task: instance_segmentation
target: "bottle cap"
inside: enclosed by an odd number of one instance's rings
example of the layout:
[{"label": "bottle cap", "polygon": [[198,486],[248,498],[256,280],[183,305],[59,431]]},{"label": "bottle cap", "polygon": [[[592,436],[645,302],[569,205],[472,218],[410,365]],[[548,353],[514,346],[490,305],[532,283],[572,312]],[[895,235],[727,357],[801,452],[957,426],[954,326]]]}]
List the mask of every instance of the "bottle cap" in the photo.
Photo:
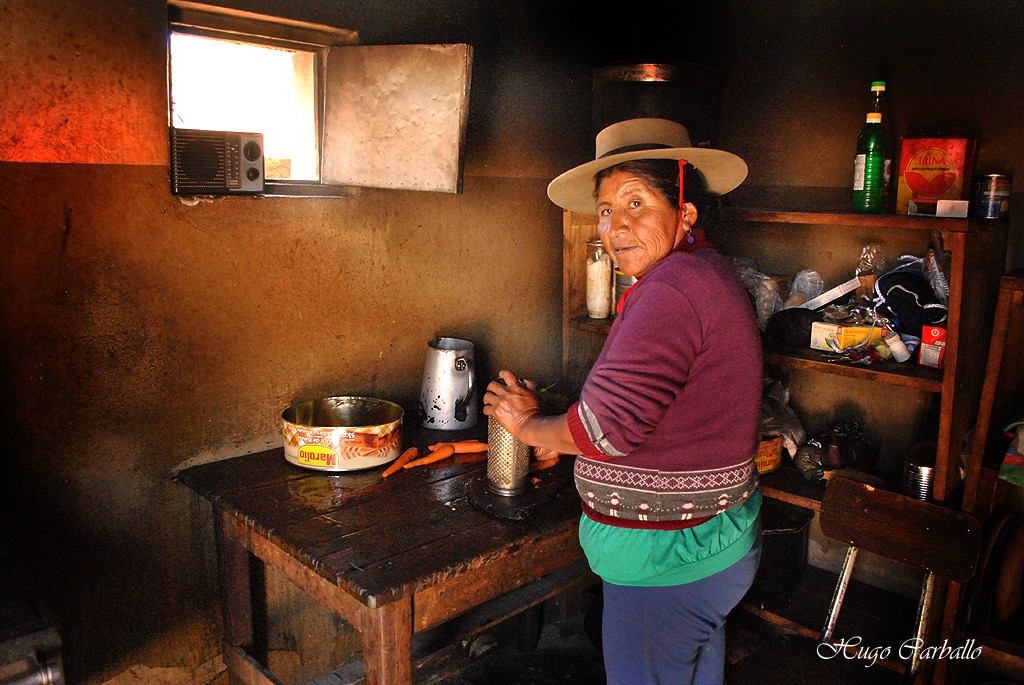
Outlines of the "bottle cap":
[{"label": "bottle cap", "polygon": [[872,112],[867,114],[866,119],[866,123],[873,123],[877,124],[882,122],[882,115],[876,112]]}]

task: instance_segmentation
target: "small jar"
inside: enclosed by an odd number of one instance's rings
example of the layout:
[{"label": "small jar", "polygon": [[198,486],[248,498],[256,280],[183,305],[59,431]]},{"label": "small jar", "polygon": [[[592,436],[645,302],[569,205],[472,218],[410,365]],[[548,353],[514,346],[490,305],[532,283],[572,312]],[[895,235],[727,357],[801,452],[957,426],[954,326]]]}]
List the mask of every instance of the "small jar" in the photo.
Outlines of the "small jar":
[{"label": "small jar", "polygon": [[896,362],[905,362],[910,358],[911,354],[898,333],[890,329],[886,329],[884,340],[888,346],[892,354],[893,358]]},{"label": "small jar", "polygon": [[586,293],[587,313],[590,318],[599,319],[607,318],[610,314],[613,288],[613,267],[611,257],[605,250],[602,243],[599,239],[587,240],[586,273]]}]

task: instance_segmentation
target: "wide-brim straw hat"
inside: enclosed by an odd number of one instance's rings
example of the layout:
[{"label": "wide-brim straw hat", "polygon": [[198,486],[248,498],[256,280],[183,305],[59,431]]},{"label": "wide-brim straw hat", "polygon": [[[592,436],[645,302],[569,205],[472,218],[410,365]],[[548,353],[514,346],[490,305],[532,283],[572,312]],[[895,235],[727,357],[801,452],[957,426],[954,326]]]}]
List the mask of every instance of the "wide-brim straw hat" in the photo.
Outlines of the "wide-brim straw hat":
[{"label": "wide-brim straw hat", "polygon": [[738,187],[747,176],[748,168],[743,159],[736,155],[722,150],[692,146],[687,128],[678,122],[659,118],[639,118],[613,123],[597,134],[595,159],[567,171],[555,178],[548,186],[548,196],[554,203],[567,210],[587,214],[596,214],[594,177],[600,171],[624,162],[642,159],[685,159],[703,175],[709,192],[716,195],[722,195]]}]

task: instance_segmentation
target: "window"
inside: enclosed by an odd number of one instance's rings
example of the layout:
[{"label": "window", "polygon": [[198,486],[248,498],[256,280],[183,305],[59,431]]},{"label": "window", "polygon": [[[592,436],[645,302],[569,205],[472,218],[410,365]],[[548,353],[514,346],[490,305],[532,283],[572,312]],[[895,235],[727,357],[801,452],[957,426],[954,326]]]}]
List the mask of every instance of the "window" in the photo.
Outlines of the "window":
[{"label": "window", "polygon": [[344,195],[353,186],[459,192],[461,188],[461,160],[467,114],[472,50],[469,45],[423,45],[361,46],[354,31],[280,19],[180,0],[171,0],[169,7],[169,121],[176,128],[262,133],[267,194]]},{"label": "window", "polygon": [[[171,86],[171,124],[179,128],[213,130],[232,130],[263,133],[264,139],[265,177],[272,180],[320,181],[315,110],[314,74],[315,52],[311,50],[285,49],[173,32],[170,37],[170,56],[174,77]],[[222,70],[209,65],[246,65],[232,71],[230,78],[225,78]]]}]

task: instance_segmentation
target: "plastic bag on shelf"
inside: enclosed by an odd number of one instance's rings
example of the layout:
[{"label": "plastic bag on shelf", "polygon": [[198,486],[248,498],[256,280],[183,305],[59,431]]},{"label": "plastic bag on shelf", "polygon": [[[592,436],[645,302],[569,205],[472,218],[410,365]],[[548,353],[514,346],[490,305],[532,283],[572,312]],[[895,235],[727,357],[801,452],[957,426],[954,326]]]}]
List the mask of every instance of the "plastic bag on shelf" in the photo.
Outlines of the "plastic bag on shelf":
[{"label": "plastic bag on shelf", "polygon": [[879,275],[883,274],[888,269],[887,259],[880,245],[876,243],[869,243],[862,248],[860,258],[855,273],[859,283],[854,296],[855,302],[870,304],[873,298],[874,286]]},{"label": "plastic bag on shelf", "polygon": [[856,275],[860,276],[873,275],[877,276],[883,274],[887,269],[887,260],[880,245],[876,243],[871,243],[866,245],[862,248],[859,261],[855,271]]},{"label": "plastic bag on shelf", "polygon": [[951,251],[945,250],[943,231],[933,230],[931,234],[931,248],[928,255],[934,264],[925,264],[925,271],[933,270],[937,273],[934,279],[930,278],[937,295],[944,303],[948,303],[948,276],[951,266]]},{"label": "plastic bag on shelf", "polygon": [[881,275],[888,270],[888,266],[886,256],[882,250],[882,246],[877,243],[869,243],[860,249],[860,261],[857,262],[857,267],[856,271],[857,275]]},{"label": "plastic bag on shelf", "polygon": [[948,305],[949,297],[949,287],[948,280],[939,258],[934,250],[929,250],[924,261],[924,272],[927,280],[938,300],[944,305]]},{"label": "plastic bag on shelf", "polygon": [[794,464],[803,477],[807,480],[813,482],[818,482],[823,480],[825,475],[825,469],[822,465],[825,449],[821,443],[814,439],[810,439],[803,445],[799,449],[794,459]]},{"label": "plastic bag on shelf", "polygon": [[832,468],[848,468],[870,473],[874,470],[877,462],[879,450],[879,445],[866,436],[860,425],[854,421],[841,421],[831,427],[828,436],[830,448],[838,459],[838,463]]},{"label": "plastic bag on shelf", "polygon": [[783,447],[791,458],[795,458],[799,448],[806,439],[806,432],[798,417],[789,405],[789,390],[781,381],[766,377],[763,382],[762,409],[762,427],[768,426],[772,431],[781,434],[783,441]]},{"label": "plastic bag on shelf", "polygon": [[841,469],[868,474],[872,473],[877,462],[879,449],[878,444],[866,436],[857,422],[851,421],[841,421],[830,428],[826,433],[808,439],[798,452],[794,461],[801,472],[808,480],[816,481],[829,476],[825,473]]},{"label": "plastic bag on shelf", "polygon": [[752,258],[746,257],[732,257],[731,262],[733,267],[745,288],[753,295],[760,275],[757,269],[756,263]]},{"label": "plastic bag on shelf", "polygon": [[782,280],[760,274],[755,287],[754,297],[759,326],[761,330],[765,330],[768,320],[776,313],[783,309],[783,299],[786,286]]},{"label": "plastic bag on shelf", "polygon": [[772,315],[783,308],[783,301],[790,289],[788,279],[770,276],[759,271],[754,260],[746,257],[733,257],[731,261],[734,268],[741,281],[751,296],[755,309],[760,329],[763,331]]},{"label": "plastic bag on shelf", "polygon": [[826,290],[823,278],[817,271],[806,269],[796,273],[789,288],[789,295],[783,308],[787,309],[797,307],[822,294]]}]

